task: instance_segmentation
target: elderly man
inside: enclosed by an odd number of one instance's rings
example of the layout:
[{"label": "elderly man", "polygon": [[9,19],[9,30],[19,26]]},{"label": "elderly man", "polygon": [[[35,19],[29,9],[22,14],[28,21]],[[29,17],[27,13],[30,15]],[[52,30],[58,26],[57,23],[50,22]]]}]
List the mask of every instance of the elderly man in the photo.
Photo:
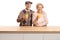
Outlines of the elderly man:
[{"label": "elderly man", "polygon": [[26,8],[22,10],[18,16],[17,21],[18,22],[20,22],[20,26],[32,26],[32,14],[35,12],[30,9],[31,7],[32,2],[28,1],[27,2],[26,0],[25,5]]}]

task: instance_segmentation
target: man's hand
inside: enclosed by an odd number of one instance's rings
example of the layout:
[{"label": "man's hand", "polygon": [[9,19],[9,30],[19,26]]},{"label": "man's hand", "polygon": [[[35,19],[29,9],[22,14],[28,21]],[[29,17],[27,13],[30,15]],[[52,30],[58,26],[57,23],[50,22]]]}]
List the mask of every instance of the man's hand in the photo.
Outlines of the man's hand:
[{"label": "man's hand", "polygon": [[19,18],[18,17],[17,22],[19,22],[23,21],[23,18]]}]

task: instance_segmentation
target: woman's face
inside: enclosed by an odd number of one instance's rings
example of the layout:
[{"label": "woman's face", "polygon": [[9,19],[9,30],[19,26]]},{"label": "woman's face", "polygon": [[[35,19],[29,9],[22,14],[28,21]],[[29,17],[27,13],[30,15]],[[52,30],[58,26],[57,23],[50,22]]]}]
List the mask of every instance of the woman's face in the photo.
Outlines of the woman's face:
[{"label": "woman's face", "polygon": [[37,8],[38,11],[42,10],[42,5],[38,5]]}]

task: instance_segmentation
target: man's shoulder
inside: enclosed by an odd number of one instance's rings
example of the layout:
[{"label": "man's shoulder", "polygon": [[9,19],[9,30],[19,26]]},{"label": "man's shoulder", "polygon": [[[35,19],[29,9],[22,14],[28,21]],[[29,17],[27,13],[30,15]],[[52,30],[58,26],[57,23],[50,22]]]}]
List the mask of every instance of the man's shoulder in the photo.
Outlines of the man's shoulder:
[{"label": "man's shoulder", "polygon": [[[24,9],[22,10],[21,11],[21,12],[26,13],[26,10]],[[30,9],[30,12],[34,13],[36,12]]]},{"label": "man's shoulder", "polygon": [[25,13],[27,11],[24,9],[19,12],[21,13]]},{"label": "man's shoulder", "polygon": [[33,13],[35,13],[35,11],[31,10],[29,10]]}]

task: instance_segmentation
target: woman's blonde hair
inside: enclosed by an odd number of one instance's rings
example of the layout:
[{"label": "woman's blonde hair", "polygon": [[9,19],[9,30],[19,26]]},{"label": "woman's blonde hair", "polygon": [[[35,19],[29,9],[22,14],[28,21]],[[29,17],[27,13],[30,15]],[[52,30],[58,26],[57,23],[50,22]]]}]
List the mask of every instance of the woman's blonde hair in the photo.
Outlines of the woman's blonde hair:
[{"label": "woman's blonde hair", "polygon": [[40,5],[41,5],[43,9],[44,7],[42,3],[38,3],[36,6],[36,8]]}]

